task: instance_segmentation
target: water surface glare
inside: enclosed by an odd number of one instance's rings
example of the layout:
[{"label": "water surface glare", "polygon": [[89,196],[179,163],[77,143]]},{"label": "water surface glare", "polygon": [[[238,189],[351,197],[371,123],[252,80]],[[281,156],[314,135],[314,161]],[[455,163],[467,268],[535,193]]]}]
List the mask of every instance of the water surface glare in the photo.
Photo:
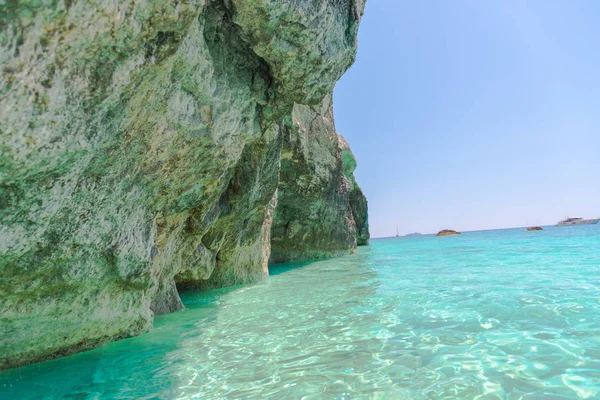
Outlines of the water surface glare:
[{"label": "water surface glare", "polygon": [[535,233],[520,229],[474,232],[452,237],[429,236],[373,240],[371,248],[361,248],[358,255],[329,260],[272,267],[272,276],[263,283],[229,289],[183,294],[186,310],[157,318],[154,330],[146,335],[117,342],[85,353],[0,373],[0,399],[60,398],[73,399],[240,398],[367,399],[600,399],[600,225],[573,227],[549,228]]}]

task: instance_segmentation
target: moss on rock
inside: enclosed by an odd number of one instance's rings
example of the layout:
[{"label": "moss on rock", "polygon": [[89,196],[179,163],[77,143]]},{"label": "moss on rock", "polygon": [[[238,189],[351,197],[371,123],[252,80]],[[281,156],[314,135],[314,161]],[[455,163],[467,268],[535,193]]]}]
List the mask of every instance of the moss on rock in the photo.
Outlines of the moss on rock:
[{"label": "moss on rock", "polygon": [[[353,60],[356,48],[356,32],[363,5],[359,2],[206,0],[170,1],[128,0],[116,2],[81,0],[44,0],[0,3],[0,297],[0,335],[4,340],[0,367],[19,365],[85,350],[113,340],[139,334],[151,328],[154,314],[173,311],[182,307],[175,287],[215,287],[255,281],[267,275],[272,216],[277,200],[280,152],[294,104],[318,105]],[[354,246],[349,235],[348,250]]]}]

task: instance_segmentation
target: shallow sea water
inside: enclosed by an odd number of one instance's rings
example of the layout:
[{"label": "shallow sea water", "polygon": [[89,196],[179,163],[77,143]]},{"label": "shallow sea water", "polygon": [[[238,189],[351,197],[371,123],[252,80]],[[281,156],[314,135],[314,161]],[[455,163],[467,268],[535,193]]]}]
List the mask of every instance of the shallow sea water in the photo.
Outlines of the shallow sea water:
[{"label": "shallow sea water", "polygon": [[273,266],[269,280],[255,285],[205,292],[184,293],[186,310],[157,318],[153,332],[76,355],[0,373],[0,399],[42,399],[46,398],[91,399],[129,398],[134,399],[220,398],[275,399],[600,399],[600,225],[573,227],[551,227],[539,232],[526,232],[522,229],[473,232],[451,237],[426,236],[373,240],[370,248],[361,248],[358,255],[316,262]]}]

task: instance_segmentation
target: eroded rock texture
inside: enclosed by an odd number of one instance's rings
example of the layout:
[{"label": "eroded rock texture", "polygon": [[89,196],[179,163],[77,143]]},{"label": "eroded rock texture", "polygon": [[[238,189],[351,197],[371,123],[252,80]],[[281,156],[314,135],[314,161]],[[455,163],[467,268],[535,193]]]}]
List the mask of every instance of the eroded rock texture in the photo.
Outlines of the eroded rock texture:
[{"label": "eroded rock texture", "polygon": [[281,166],[278,199],[279,203],[275,214],[272,230],[271,262],[275,262],[332,257],[354,251],[358,242],[363,245],[368,243],[367,221],[366,200],[356,183],[353,176],[356,162],[345,140],[335,130],[331,97],[327,95],[321,104],[313,106],[295,105],[290,116],[285,118],[283,126],[283,145],[281,153]]},{"label": "eroded rock texture", "polygon": [[[76,352],[151,329],[154,314],[182,308],[176,287],[215,287],[256,281],[267,275],[272,219],[276,208],[282,146],[287,146],[295,115],[301,119],[320,107],[338,79],[354,60],[357,28],[364,5],[362,0],[335,1],[229,0],[24,1],[0,1],[0,336],[2,340],[0,367],[12,366]],[[343,161],[350,201],[359,212],[344,215],[346,250],[353,248],[352,220],[366,212],[365,197],[353,202],[351,170]]]},{"label": "eroded rock texture", "polygon": [[368,206],[366,197],[357,183],[353,173],[357,166],[356,160],[348,144],[342,136],[338,134],[338,138],[340,143],[341,153],[345,176],[349,183],[349,202],[356,228],[356,240],[358,246],[368,245],[370,237],[368,222]]}]

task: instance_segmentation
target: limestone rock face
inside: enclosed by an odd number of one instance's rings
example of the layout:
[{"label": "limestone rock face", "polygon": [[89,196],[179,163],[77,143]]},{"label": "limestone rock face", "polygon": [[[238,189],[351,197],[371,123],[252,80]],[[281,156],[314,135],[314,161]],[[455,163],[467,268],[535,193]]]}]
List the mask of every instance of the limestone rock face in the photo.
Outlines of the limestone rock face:
[{"label": "limestone rock face", "polygon": [[349,202],[355,224],[357,245],[360,246],[368,245],[370,237],[368,222],[368,207],[366,197],[357,183],[354,176],[354,171],[357,166],[356,160],[348,144],[342,136],[338,135],[340,145],[342,160],[344,168],[344,174],[349,183]]},{"label": "limestone rock face", "polygon": [[[321,2],[306,0],[238,0],[136,1],[44,0],[38,1],[0,2],[0,332],[2,339],[0,367],[8,367],[76,352],[151,329],[154,314],[181,309],[178,287],[215,287],[255,281],[267,276],[273,214],[276,206],[281,149],[294,107],[320,107],[321,101],[355,57],[357,27],[365,4],[360,0]],[[346,244],[353,247],[350,235]]]},{"label": "limestone rock face", "polygon": [[276,263],[297,260],[331,257],[355,251],[357,243],[366,244],[368,237],[366,201],[352,174],[356,166],[356,162],[345,141],[335,130],[331,96],[327,96],[319,106],[308,106],[296,104],[290,117],[285,119],[283,127],[283,143],[277,206],[272,227],[271,261]]},{"label": "limestone rock face", "polygon": [[230,0],[236,11],[233,18],[234,22],[241,27],[242,37],[252,48],[255,53],[269,64],[281,98],[277,101],[286,104],[292,101],[308,104],[319,102],[326,94],[330,93],[332,87],[354,60],[357,28],[364,8],[365,0],[337,0],[333,1],[307,0],[284,1],[280,0]]}]

